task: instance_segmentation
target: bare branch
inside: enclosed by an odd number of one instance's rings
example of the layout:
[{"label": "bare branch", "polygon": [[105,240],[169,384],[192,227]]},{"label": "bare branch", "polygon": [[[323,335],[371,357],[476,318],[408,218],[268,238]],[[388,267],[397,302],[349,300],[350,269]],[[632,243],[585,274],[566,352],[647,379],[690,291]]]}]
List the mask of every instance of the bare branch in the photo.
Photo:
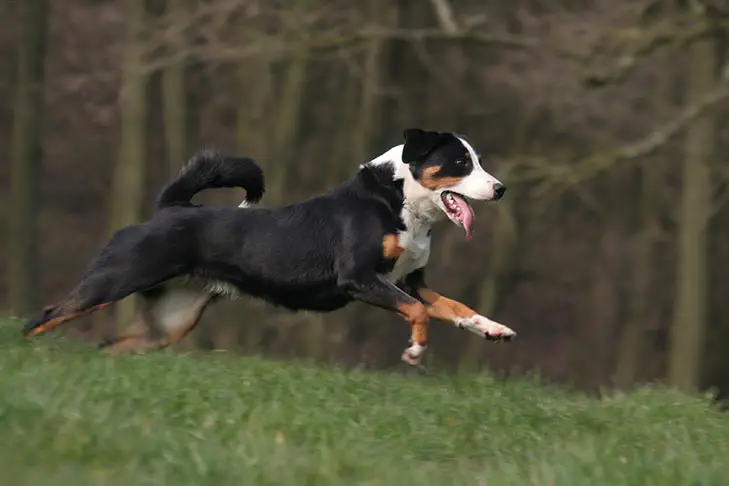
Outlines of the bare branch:
[{"label": "bare branch", "polygon": [[685,107],[675,119],[661,126],[642,139],[619,148],[608,154],[596,154],[575,163],[565,164],[558,164],[553,161],[542,158],[530,158],[525,161],[513,163],[523,166],[526,170],[522,175],[520,179],[524,181],[541,181],[537,195],[549,194],[554,197],[562,191],[576,187],[621,162],[631,161],[654,153],[678,135],[692,123],[695,119],[725,100],[729,99],[729,83],[723,82],[695,103]]},{"label": "bare branch", "polygon": [[[279,11],[272,7],[251,19],[245,11],[245,3],[238,0],[223,0],[210,4],[203,4],[185,20],[166,18],[151,28],[146,45],[147,70],[154,70],[185,58],[192,58],[206,62],[227,62],[255,56],[286,57],[297,51],[302,42],[310,44],[307,48],[314,54],[335,50],[343,52],[361,49],[370,39],[399,40],[416,43],[428,41],[463,42],[509,50],[540,51],[579,63],[588,67],[599,63],[603,66],[585,77],[585,85],[598,86],[623,80],[647,57],[664,48],[685,45],[717,28],[717,21],[689,15],[678,16],[645,28],[636,27],[609,30],[593,43],[574,43],[566,45],[553,39],[486,30],[482,27],[459,25],[449,0],[429,0],[439,22],[439,28],[392,29],[381,25],[368,25],[359,18],[347,12],[337,13],[331,18],[321,12],[310,12],[303,18],[291,18],[290,12]],[[183,31],[194,32],[195,41],[187,45],[182,44]],[[293,21],[309,35],[297,35],[291,27]],[[246,27],[243,32],[236,27],[241,19],[245,19]]]},{"label": "bare branch", "polygon": [[408,41],[443,40],[458,40],[472,42],[480,44],[509,49],[526,50],[547,47],[559,56],[580,61],[588,60],[589,56],[585,53],[568,48],[545,45],[545,39],[502,33],[490,33],[474,30],[463,30],[453,33],[449,33],[439,29],[386,29],[376,28],[362,31],[359,36],[364,38],[372,36],[377,36],[389,39],[396,39]]},{"label": "bare branch", "polygon": [[429,0],[438,18],[440,25],[444,32],[450,35],[454,35],[460,30],[456,22],[451,5],[449,4],[448,0]]},{"label": "bare branch", "polygon": [[[601,87],[607,84],[614,84],[622,81],[639,65],[642,60],[664,48],[685,46],[701,37],[709,34],[717,28],[717,22],[693,17],[687,20],[685,16],[670,21],[664,22],[650,29],[642,29],[638,27],[611,31],[608,38],[603,37],[598,40],[597,44],[619,43],[625,45],[618,48],[618,52],[605,53],[613,60],[606,69],[588,74],[584,81],[587,87]],[[597,52],[603,50],[609,51],[609,48],[596,47],[593,51]]]}]

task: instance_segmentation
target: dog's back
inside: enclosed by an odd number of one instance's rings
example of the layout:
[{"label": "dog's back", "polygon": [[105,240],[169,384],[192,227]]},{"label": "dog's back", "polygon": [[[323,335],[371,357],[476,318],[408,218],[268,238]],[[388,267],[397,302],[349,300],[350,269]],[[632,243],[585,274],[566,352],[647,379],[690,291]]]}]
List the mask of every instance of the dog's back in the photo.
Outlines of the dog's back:
[{"label": "dog's back", "polygon": [[[329,192],[298,203],[276,208],[238,208],[215,206],[171,206],[162,208],[143,227],[150,245],[138,244],[138,248],[148,248],[150,256],[162,252],[179,260],[178,267],[201,281],[225,282],[243,293],[263,298],[278,305],[292,309],[331,310],[342,306],[351,300],[342,290],[338,280],[341,266],[349,265],[352,255],[373,260],[379,272],[385,272],[393,265],[382,254],[382,235],[396,231],[401,225],[399,200],[392,195],[398,188],[373,179],[372,171],[365,170]],[[157,244],[158,235],[169,235],[164,249]]]}]

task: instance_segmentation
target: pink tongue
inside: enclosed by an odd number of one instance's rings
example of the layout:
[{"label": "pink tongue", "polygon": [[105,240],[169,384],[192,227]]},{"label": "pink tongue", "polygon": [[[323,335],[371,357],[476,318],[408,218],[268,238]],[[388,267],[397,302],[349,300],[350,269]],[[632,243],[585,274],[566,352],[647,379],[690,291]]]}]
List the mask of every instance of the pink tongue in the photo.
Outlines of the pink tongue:
[{"label": "pink tongue", "polygon": [[452,194],[452,196],[460,210],[460,215],[458,218],[462,224],[466,233],[467,240],[470,240],[471,234],[472,224],[475,216],[473,210],[469,204],[462,198],[456,194]]}]

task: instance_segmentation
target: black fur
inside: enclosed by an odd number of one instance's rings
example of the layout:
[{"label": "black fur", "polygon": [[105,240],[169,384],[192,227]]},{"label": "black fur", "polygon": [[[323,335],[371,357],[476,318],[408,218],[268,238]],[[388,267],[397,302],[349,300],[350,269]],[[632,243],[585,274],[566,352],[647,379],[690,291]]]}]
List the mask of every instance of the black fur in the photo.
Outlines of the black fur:
[{"label": "black fur", "polygon": [[467,150],[454,134],[449,132],[442,132],[424,131],[420,129],[408,129],[403,134],[405,141],[403,152],[403,161],[409,164],[413,175],[416,179],[420,179],[424,171],[431,167],[438,167],[435,177],[465,177],[473,171],[473,163]]},{"label": "black fur", "polygon": [[[391,310],[396,303],[397,289],[376,276],[391,269],[393,263],[383,257],[382,241],[384,236],[404,228],[400,215],[403,202],[402,181],[393,181],[392,167],[362,168],[355,177],[327,193],[296,204],[274,209],[192,206],[188,198],[205,186],[198,177],[218,187],[236,184],[245,187],[254,198],[263,192],[261,172],[250,159],[235,159],[208,155],[198,156],[162,191],[158,210],[150,220],[118,230],[90,266],[79,284],[62,303],[28,321],[24,329],[26,334],[51,319],[83,312],[98,305],[117,301],[133,293],[144,292],[174,277],[188,275],[204,280],[222,281],[234,286],[242,292],[292,310],[330,311],[339,308],[356,298]],[[240,178],[244,174],[253,174],[252,179]],[[215,174],[206,163],[220,171]]]},{"label": "black fur", "polygon": [[246,202],[255,203],[262,199],[265,187],[263,172],[259,166],[250,158],[237,158],[224,156],[213,151],[206,150],[191,158],[187,164],[182,170],[180,176],[169,182],[162,190],[157,199],[156,205],[158,209],[174,206],[181,206],[190,205],[192,197],[198,192],[208,188],[241,187],[246,190]]},{"label": "black fur", "polygon": [[426,286],[425,281],[425,268],[419,268],[409,274],[398,283],[398,287],[406,293],[422,302],[424,302],[419,292],[419,290]]},{"label": "black fur", "polygon": [[450,134],[446,134],[439,132],[427,131],[417,128],[404,130],[403,134],[405,141],[402,158],[404,162],[409,164],[414,163],[423,159]]},{"label": "black fur", "polygon": [[[397,312],[402,305],[419,305],[419,301],[379,276],[392,270],[395,260],[383,253],[383,237],[406,229],[401,217],[403,202],[403,182],[394,180],[394,166],[383,165],[362,167],[354,177],[325,194],[280,208],[243,208],[193,205],[190,201],[196,192],[206,188],[239,186],[246,189],[249,203],[260,200],[264,192],[264,178],[260,167],[251,159],[226,157],[208,151],[193,157],[181,173],[162,190],[157,202],[157,211],[150,220],[118,230],[88,268],[80,283],[60,304],[48,308],[27,322],[23,330],[25,335],[40,333],[72,318],[136,293],[152,302],[164,296],[166,280],[188,275],[196,280],[222,282],[240,291],[292,310],[331,311],[342,307],[354,299]],[[407,158],[413,171],[420,172],[435,164],[444,170],[462,157],[464,148],[452,134],[410,130],[405,132]],[[191,307],[190,316],[196,318],[203,307]],[[423,278],[421,272],[411,278]]]}]

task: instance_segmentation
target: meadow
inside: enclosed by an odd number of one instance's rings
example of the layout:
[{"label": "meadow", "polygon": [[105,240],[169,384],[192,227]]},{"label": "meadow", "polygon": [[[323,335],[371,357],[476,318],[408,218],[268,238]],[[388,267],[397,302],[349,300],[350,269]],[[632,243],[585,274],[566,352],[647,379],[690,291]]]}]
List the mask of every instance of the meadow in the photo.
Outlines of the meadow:
[{"label": "meadow", "polygon": [[219,352],[185,354],[169,350],[157,354],[109,357],[87,344],[71,342],[55,335],[24,342],[14,321],[0,323],[0,484],[15,485],[278,485],[505,485],[610,486],[729,485],[729,415],[714,408],[708,399],[659,388],[643,388],[630,393],[594,398],[542,384],[533,378],[501,379],[488,374],[448,376],[431,369],[428,374],[350,371],[304,363],[283,363]]}]

